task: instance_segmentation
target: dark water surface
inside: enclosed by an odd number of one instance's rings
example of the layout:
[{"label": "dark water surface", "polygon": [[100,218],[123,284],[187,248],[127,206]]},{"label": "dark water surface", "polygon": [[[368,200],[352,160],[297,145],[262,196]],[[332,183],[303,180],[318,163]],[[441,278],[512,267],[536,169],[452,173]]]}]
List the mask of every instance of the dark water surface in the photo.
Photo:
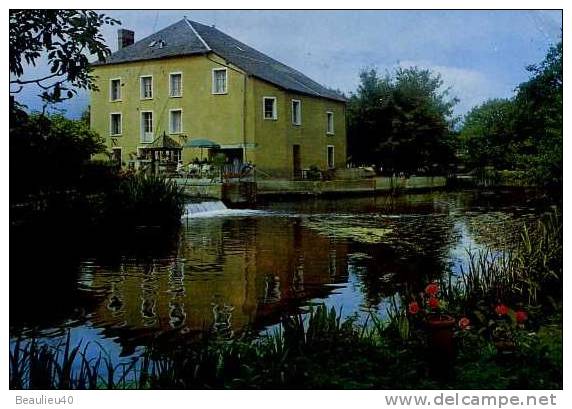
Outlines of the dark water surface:
[{"label": "dark water surface", "polygon": [[[215,328],[237,333],[245,329],[264,330],[278,323],[282,314],[302,311],[312,304],[321,303],[336,307],[345,316],[356,314],[362,319],[371,312],[383,315],[389,301],[404,288],[422,288],[427,280],[449,273],[458,274],[467,264],[467,249],[479,250],[486,247],[498,252],[507,244],[514,243],[523,224],[536,220],[536,210],[531,207],[525,194],[495,192],[486,194],[468,191],[451,193],[444,192],[373,198],[313,199],[290,202],[271,202],[261,205],[255,210],[232,210],[215,203],[204,206],[190,205],[178,239],[171,239],[150,235],[145,243],[146,249],[171,248],[166,254],[156,255],[150,250],[136,256],[98,257],[80,257],[74,267],[73,283],[56,290],[46,288],[41,297],[22,289],[16,294],[11,288],[11,337],[42,337],[48,342],[59,343],[66,329],[71,328],[72,342],[98,341],[112,356],[128,356],[158,337],[166,346],[186,340],[203,331]],[[63,274],[67,258],[74,259],[62,249],[53,262],[44,265],[46,276]],[[26,260],[18,260],[10,267],[13,275],[26,266]],[[34,247],[25,250],[30,258],[36,257]]]}]

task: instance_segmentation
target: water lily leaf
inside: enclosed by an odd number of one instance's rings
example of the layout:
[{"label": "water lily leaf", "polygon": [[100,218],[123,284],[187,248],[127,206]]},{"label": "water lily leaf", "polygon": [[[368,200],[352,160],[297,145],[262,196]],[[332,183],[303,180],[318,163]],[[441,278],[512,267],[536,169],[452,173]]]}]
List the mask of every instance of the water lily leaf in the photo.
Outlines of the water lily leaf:
[{"label": "water lily leaf", "polygon": [[348,226],[347,220],[339,220],[327,221],[321,220],[319,221],[308,221],[304,224],[310,228],[328,236],[349,239],[360,243],[373,244],[385,241],[387,237],[394,229],[369,226]]}]

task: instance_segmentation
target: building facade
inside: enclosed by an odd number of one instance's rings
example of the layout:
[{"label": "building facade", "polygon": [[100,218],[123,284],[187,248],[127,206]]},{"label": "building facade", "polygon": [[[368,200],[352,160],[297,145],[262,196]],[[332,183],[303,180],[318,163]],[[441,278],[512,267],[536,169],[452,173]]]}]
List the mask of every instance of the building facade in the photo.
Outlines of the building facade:
[{"label": "building facade", "polygon": [[[119,30],[119,49],[106,60],[93,65],[98,90],[91,93],[91,127],[105,138],[110,154],[124,164],[137,163],[151,144],[162,135],[167,135],[184,147],[180,158],[185,164],[204,155],[224,153],[230,160],[253,163],[260,172],[271,178],[285,178],[300,177],[305,169],[316,166],[322,170],[346,167],[346,147],[345,99],[341,95],[322,86],[295,70],[261,53],[214,28],[184,19],[132,45],[133,33],[127,30]],[[216,148],[206,149],[188,146],[198,140],[207,140],[218,144]]]}]

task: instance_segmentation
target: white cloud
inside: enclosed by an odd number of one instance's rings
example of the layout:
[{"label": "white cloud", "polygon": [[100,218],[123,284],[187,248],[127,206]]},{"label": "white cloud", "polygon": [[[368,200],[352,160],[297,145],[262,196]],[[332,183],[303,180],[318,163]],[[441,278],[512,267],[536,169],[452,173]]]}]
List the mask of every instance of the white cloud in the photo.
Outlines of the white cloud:
[{"label": "white cloud", "polygon": [[441,74],[445,87],[451,87],[451,95],[456,97],[460,100],[454,110],[456,114],[461,115],[465,113],[475,106],[491,98],[508,97],[512,96],[513,92],[510,85],[504,84],[489,76],[484,73],[474,69],[445,65],[433,64],[428,61],[400,61],[398,66],[403,67],[416,66],[422,68],[429,69],[437,73]]},{"label": "white cloud", "polygon": [[[441,73],[446,84],[451,86],[461,101],[454,111],[461,115],[473,106],[489,98],[511,96],[516,85],[527,78],[526,65],[541,61],[549,44],[555,42],[560,34],[561,12],[496,11],[253,11],[180,10],[172,11],[150,10],[113,10],[105,13],[122,21],[123,27],[135,30],[138,40],[177,21],[185,15],[194,20],[208,24],[214,24],[224,32],[297,69],[324,85],[347,92],[354,91],[359,83],[359,71],[366,67],[392,68],[396,65],[412,64],[432,69]],[[102,33],[113,51],[117,46],[117,26],[105,26]],[[84,98],[63,105],[71,115],[80,115],[87,100],[83,91]],[[38,108],[37,90],[33,89],[19,96],[32,107]]]}]

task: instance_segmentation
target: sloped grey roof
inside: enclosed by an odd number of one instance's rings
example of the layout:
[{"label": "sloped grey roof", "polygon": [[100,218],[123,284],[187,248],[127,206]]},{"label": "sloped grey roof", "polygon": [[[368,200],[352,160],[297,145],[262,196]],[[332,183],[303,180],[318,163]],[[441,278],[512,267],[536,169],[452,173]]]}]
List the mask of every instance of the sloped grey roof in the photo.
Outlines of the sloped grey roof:
[{"label": "sloped grey roof", "polygon": [[[98,63],[93,65],[113,64],[185,55],[214,53],[251,75],[276,85],[284,89],[298,93],[341,101],[346,101],[342,95],[319,84],[298,71],[270,57],[235,39],[215,28],[185,19],[182,20],[160,31],[114,53],[104,63]],[[164,43],[162,48],[157,45],[160,40]],[[149,45],[156,41],[154,46]]]}]

